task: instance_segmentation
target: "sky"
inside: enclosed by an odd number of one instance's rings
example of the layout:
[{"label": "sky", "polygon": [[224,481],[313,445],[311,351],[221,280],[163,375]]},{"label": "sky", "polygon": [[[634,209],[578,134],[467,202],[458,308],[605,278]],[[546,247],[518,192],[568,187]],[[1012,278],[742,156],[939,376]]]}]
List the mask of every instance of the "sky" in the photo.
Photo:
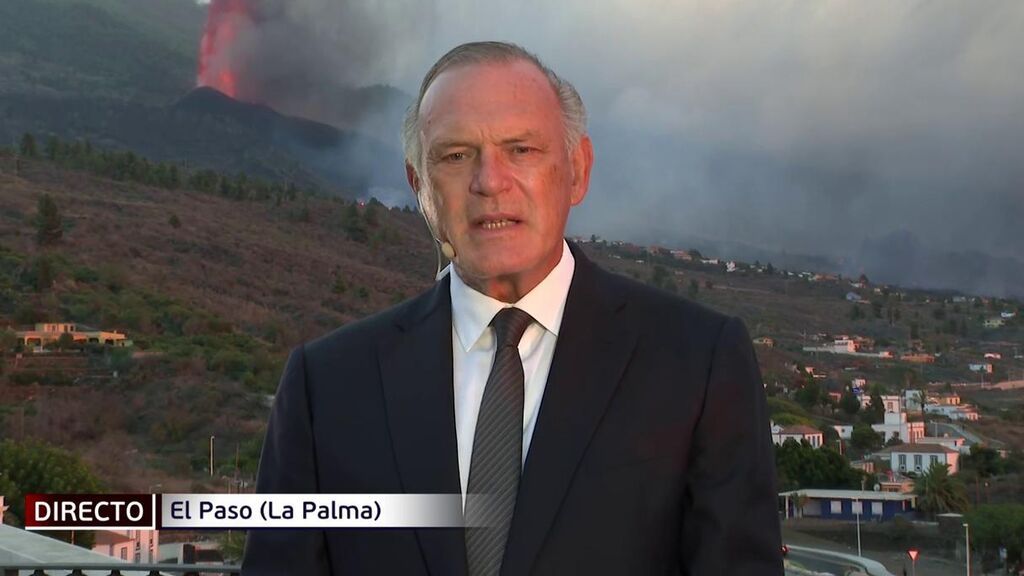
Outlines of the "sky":
[{"label": "sky", "polygon": [[239,33],[235,58],[243,58],[269,95],[310,117],[329,116],[331,87],[388,84],[412,94],[429,65],[452,46],[469,40],[496,39],[520,43],[577,86],[588,108],[597,157],[590,195],[570,219],[570,232],[669,244],[699,239],[778,252],[828,255],[851,269],[898,276],[917,264],[916,278],[929,278],[948,252],[962,253],[957,262],[971,262],[971,252],[1003,260],[969,272],[986,292],[1006,292],[1014,281],[985,276],[1024,264],[1024,54],[1024,3],[1016,1],[746,1],[582,0],[502,2],[388,0],[244,0],[261,16]]}]

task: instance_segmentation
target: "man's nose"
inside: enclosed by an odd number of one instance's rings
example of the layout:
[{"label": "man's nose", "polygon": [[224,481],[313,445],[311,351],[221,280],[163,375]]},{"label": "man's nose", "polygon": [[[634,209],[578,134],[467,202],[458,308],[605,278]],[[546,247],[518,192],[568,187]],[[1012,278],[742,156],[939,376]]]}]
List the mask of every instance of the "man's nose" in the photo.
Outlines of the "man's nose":
[{"label": "man's nose", "polygon": [[509,171],[509,165],[500,150],[484,148],[480,153],[476,164],[470,191],[475,194],[488,195],[498,194],[507,190],[511,184],[511,175]]}]

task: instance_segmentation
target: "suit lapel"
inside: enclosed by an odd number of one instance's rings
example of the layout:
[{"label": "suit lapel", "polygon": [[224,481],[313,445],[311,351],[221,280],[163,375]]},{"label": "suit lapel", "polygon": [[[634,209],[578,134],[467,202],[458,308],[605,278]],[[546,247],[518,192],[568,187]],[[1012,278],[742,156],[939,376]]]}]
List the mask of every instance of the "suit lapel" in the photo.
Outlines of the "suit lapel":
[{"label": "suit lapel", "polygon": [[[379,356],[382,381],[392,442],[403,489],[406,493],[434,493],[457,494],[461,493],[455,424],[453,388],[451,308],[449,285],[450,280],[447,276],[419,300],[412,302],[406,313],[398,318],[392,338],[383,340]],[[419,529],[416,533],[430,574],[464,576],[467,572],[464,533],[462,529]]]},{"label": "suit lapel", "polygon": [[577,247],[570,243],[576,264],[551,367],[523,474],[501,574],[508,576],[528,574],[564,498],[576,469],[632,354],[636,338],[635,332],[626,325],[620,313],[625,303]]}]

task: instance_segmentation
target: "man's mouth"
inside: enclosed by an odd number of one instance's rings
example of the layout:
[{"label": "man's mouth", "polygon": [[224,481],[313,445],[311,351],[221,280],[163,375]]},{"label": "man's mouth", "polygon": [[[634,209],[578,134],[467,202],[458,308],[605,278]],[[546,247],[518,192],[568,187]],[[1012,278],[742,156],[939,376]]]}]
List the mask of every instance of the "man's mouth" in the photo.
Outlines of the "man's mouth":
[{"label": "man's mouth", "polygon": [[484,215],[478,218],[474,219],[473,224],[481,229],[491,231],[500,230],[523,222],[512,214],[502,213],[493,213]]},{"label": "man's mouth", "polygon": [[517,223],[517,221],[509,219],[503,219],[499,220],[486,220],[481,222],[480,226],[487,230],[495,230],[503,228]]}]

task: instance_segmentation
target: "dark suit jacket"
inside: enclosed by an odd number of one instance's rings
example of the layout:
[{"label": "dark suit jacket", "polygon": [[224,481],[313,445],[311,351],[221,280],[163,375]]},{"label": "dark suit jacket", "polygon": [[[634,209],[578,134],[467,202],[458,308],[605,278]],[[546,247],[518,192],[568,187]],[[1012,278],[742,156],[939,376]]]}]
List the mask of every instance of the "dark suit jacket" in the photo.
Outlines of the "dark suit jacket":
[{"label": "dark suit jacket", "polygon": [[[573,245],[576,266],[538,419],[523,472],[501,575],[778,575],[783,574],[773,452],[762,384],[751,341],[742,322],[597,268]],[[460,493],[453,397],[452,332],[449,281],[446,277],[423,295],[295,349],[288,359],[271,416],[258,476],[257,491],[268,493]],[[250,530],[243,566],[244,575],[467,575],[463,530],[431,529]]]}]

